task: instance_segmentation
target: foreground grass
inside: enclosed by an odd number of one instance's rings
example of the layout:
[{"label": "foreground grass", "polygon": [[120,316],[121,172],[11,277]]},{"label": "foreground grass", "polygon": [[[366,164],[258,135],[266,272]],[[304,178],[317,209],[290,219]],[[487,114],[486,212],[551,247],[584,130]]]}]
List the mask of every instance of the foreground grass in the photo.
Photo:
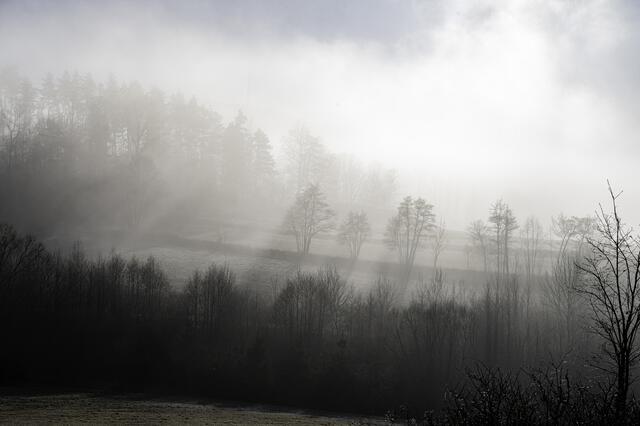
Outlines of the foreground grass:
[{"label": "foreground grass", "polygon": [[243,407],[215,404],[203,404],[195,402],[173,402],[161,400],[138,399],[130,397],[109,397],[78,393],[29,396],[0,396],[0,424],[183,424],[248,425],[252,424],[269,425],[281,424],[294,425],[358,425],[383,423],[373,420],[364,420],[342,417],[336,417],[289,411],[279,411],[270,407],[253,406]]}]

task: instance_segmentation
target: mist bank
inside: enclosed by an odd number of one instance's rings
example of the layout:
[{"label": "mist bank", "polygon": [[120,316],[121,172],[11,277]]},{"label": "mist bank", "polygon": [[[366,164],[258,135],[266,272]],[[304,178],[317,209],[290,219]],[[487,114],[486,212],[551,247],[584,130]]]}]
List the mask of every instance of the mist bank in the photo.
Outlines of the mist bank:
[{"label": "mist bank", "polygon": [[[179,94],[167,95],[157,89],[146,89],[137,82],[123,83],[113,78],[96,82],[89,74],[65,73],[59,76],[48,74],[36,85],[8,67],[1,77],[2,140],[2,193],[5,201],[0,208],[0,217],[20,228],[44,237],[53,233],[79,233],[84,229],[103,228],[188,231],[200,224],[203,232],[212,232],[224,239],[225,226],[249,226],[279,231],[287,209],[297,194],[310,184],[319,184],[339,222],[351,212],[364,211],[367,215],[374,235],[381,239],[387,221],[405,194],[421,195],[435,206],[435,214],[446,221],[448,229],[465,231],[471,219],[486,217],[492,200],[482,198],[476,181],[464,190],[473,194],[466,198],[450,186],[460,188],[468,183],[453,176],[447,181],[425,179],[409,169],[394,170],[377,163],[368,163],[354,156],[332,152],[322,140],[302,124],[292,123],[286,138],[274,141],[240,111],[228,123],[215,111]],[[538,209],[535,195],[521,191],[506,198],[523,223]],[[541,224],[551,227],[548,217],[540,216]]]},{"label": "mist bank", "polygon": [[122,81],[140,81],[146,90],[157,87],[168,93],[182,92],[221,114],[226,125],[242,108],[251,129],[261,128],[278,148],[296,122],[303,122],[333,153],[344,153],[400,171],[398,193],[425,197],[435,204],[452,228],[461,229],[472,220],[485,214],[488,200],[506,199],[517,212],[536,215],[544,222],[559,212],[580,216],[591,214],[598,200],[593,192],[606,189],[605,178],[627,191],[626,205],[632,224],[640,221],[640,195],[634,184],[638,128],[637,117],[638,60],[637,6],[632,1],[538,2],[534,8],[522,1],[488,4],[460,1],[397,4],[389,0],[345,6],[332,2],[312,7],[300,2],[263,5],[164,1],[157,5],[116,2],[87,4],[70,0],[54,5],[35,0],[27,2],[6,1],[0,4],[2,65],[13,65],[38,83],[48,70],[59,76],[67,69],[93,73],[97,81],[106,82],[112,72]]},{"label": "mist bank", "polygon": [[268,135],[252,127],[240,111],[231,122],[224,124],[219,114],[199,104],[195,99],[185,100],[180,94],[166,96],[158,90],[145,90],[137,83],[122,84],[113,79],[98,84],[88,75],[65,73],[58,78],[48,74],[38,88],[8,68],[1,75],[2,119],[2,192],[4,199],[0,216],[22,228],[43,235],[50,232],[96,227],[180,229],[195,221],[238,224],[253,222],[265,227],[279,227],[287,205],[301,188],[312,182],[322,185],[336,211],[343,213],[350,209],[367,209],[371,217],[380,220],[391,208],[395,190],[395,172],[374,164],[364,164],[353,158],[333,154],[303,126],[294,125],[282,147],[277,164]]}]

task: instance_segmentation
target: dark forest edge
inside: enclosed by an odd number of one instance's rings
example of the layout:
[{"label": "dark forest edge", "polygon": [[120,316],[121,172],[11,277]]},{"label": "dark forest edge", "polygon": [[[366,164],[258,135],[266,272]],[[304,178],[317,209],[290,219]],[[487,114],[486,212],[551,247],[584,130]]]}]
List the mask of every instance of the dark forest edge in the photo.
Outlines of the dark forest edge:
[{"label": "dark forest edge", "polygon": [[[608,341],[606,333],[593,333],[574,323],[560,324],[550,305],[529,303],[516,275],[496,274],[479,296],[458,294],[446,285],[443,273],[417,284],[408,304],[399,303],[400,286],[382,277],[366,292],[356,291],[330,266],[313,273],[299,272],[282,283],[271,282],[268,291],[236,286],[234,273],[225,265],[212,265],[205,271],[196,271],[182,290],[173,289],[156,259],[125,259],[116,254],[89,260],[79,245],[66,255],[48,250],[34,238],[18,234],[10,225],[0,226],[0,314],[3,349],[0,356],[0,382],[4,385],[48,384],[62,386],[89,386],[125,392],[150,390],[218,398],[251,401],[386,416],[389,421],[458,424],[574,424],[638,423],[640,410],[636,400],[621,391],[633,392],[618,369],[609,374],[606,355],[620,350],[620,342]],[[615,205],[616,196],[611,192],[614,212],[600,216],[601,239],[591,240],[593,251],[610,255],[607,236],[613,236],[619,255],[630,256],[634,241],[622,226]],[[596,294],[597,287],[589,287],[589,276],[598,276],[597,257],[586,255],[584,263],[570,262],[581,272],[582,295]],[[627,336],[628,365],[621,365],[629,380],[636,354],[634,334]],[[636,299],[628,299],[633,315],[637,315]],[[629,317],[630,324],[635,326],[638,317]],[[635,282],[627,289],[635,294]]]}]

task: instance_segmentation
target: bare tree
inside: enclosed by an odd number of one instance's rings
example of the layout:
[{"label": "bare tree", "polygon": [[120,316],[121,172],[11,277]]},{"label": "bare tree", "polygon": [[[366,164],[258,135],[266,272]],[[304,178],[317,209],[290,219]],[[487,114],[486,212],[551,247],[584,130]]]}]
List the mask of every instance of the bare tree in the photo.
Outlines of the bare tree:
[{"label": "bare tree", "polygon": [[314,274],[299,271],[292,277],[288,279],[285,286],[278,295],[274,304],[274,315],[276,324],[288,335],[289,339],[314,339],[321,338],[327,333],[337,336],[342,336],[343,312],[352,297],[352,290],[340,276],[334,268],[327,268],[318,271]]},{"label": "bare tree", "polygon": [[495,238],[493,242],[495,246],[496,262],[496,273],[500,274],[502,269],[501,266],[502,255],[501,251],[502,243],[503,227],[504,227],[502,218],[504,213],[504,203],[500,200],[491,205],[490,212],[489,221],[492,225],[492,229]]},{"label": "bare tree", "polygon": [[5,295],[20,275],[25,273],[34,262],[44,254],[44,246],[36,241],[32,236],[21,237],[12,226],[0,223],[0,296]]},{"label": "bare tree", "polygon": [[584,277],[579,289],[586,297],[591,308],[593,320],[593,330],[605,341],[604,354],[612,364],[616,379],[616,412],[620,415],[624,414],[631,378],[631,369],[637,361],[640,354],[636,344],[636,339],[640,322],[640,241],[631,228],[623,223],[617,208],[617,200],[621,193],[616,193],[608,186],[613,212],[605,212],[601,204],[596,217],[596,237],[587,237],[586,242],[591,252],[578,266]]},{"label": "bare tree", "polygon": [[527,282],[530,282],[533,276],[536,272],[539,254],[539,249],[543,231],[542,226],[538,220],[534,217],[530,216],[526,220],[520,236],[524,258],[524,265]]},{"label": "bare tree", "polygon": [[261,130],[257,130],[252,137],[252,171],[253,189],[255,194],[265,197],[269,197],[274,195],[274,186],[276,177],[275,162],[273,157],[271,144],[266,134]]},{"label": "bare tree", "polygon": [[488,260],[487,256],[488,252],[489,236],[489,229],[486,225],[482,220],[477,220],[471,223],[467,231],[468,235],[473,247],[480,252],[483,260],[484,270],[486,273],[488,270]]},{"label": "bare tree", "polygon": [[347,217],[340,227],[339,236],[339,241],[347,246],[350,254],[350,258],[354,260],[358,258],[362,245],[368,237],[370,233],[370,227],[366,213],[362,212],[349,212]]},{"label": "bare tree", "polygon": [[424,199],[420,198],[414,200],[411,196],[406,196],[398,207],[397,214],[390,219],[385,234],[385,242],[390,249],[397,251],[400,262],[404,265],[405,283],[409,279],[414,262],[417,250],[424,244],[424,240],[428,237],[434,226],[435,216],[432,212],[433,205],[427,203]]},{"label": "bare tree", "polygon": [[216,337],[221,333],[224,321],[229,319],[231,313],[234,293],[235,276],[226,264],[222,266],[211,265],[205,273],[195,272],[189,280],[185,288],[185,292],[188,303],[189,315],[192,322],[192,326],[196,329],[204,331],[212,337]]},{"label": "bare tree", "polygon": [[504,236],[504,261],[505,271],[508,276],[510,272],[509,249],[511,238],[513,233],[519,226],[515,217],[512,211],[507,204],[504,214],[503,219],[504,226],[503,230]]},{"label": "bare tree", "polygon": [[552,218],[552,231],[560,240],[560,244],[558,250],[560,256],[568,250],[573,243],[578,252],[580,251],[587,237],[592,233],[594,226],[594,219],[591,217],[578,217],[574,216],[568,217],[561,214],[556,217]]},{"label": "bare tree", "polygon": [[329,208],[326,198],[316,183],[308,186],[305,190],[298,194],[294,203],[287,213],[285,220],[285,228],[295,236],[297,249],[298,253],[308,254],[312,240],[317,234],[331,230],[334,226],[333,221],[335,214],[333,210]]},{"label": "bare tree", "polygon": [[512,234],[518,227],[517,221],[510,207],[503,200],[499,200],[491,205],[489,221],[493,224],[493,229],[495,233],[496,257],[496,268],[499,275],[503,273],[509,274],[509,246]]},{"label": "bare tree", "polygon": [[561,214],[552,219],[552,232],[559,240],[559,246],[551,265],[550,274],[547,274],[542,282],[545,300],[559,319],[558,326],[562,331],[560,335],[560,343],[567,352],[573,349],[575,341],[574,335],[580,311],[583,307],[577,289],[580,277],[577,262],[581,256],[583,243],[590,234],[594,221],[590,218],[567,217]]},{"label": "bare tree", "polygon": [[556,326],[559,333],[560,344],[563,348],[563,352],[570,352],[574,345],[574,335],[581,305],[579,294],[577,288],[579,281],[579,272],[576,266],[578,256],[574,253],[565,253],[556,260],[551,269],[550,274],[546,275],[542,283],[543,294],[544,300],[548,305],[558,321]]},{"label": "bare tree", "polygon": [[432,244],[433,258],[433,269],[434,275],[438,265],[438,260],[444,249],[446,244],[446,232],[445,221],[441,218],[439,225],[435,226],[434,228]]},{"label": "bare tree", "polygon": [[470,257],[473,250],[473,249],[469,244],[465,244],[463,248],[464,254],[465,252],[466,265],[466,269],[469,270],[470,268]]}]

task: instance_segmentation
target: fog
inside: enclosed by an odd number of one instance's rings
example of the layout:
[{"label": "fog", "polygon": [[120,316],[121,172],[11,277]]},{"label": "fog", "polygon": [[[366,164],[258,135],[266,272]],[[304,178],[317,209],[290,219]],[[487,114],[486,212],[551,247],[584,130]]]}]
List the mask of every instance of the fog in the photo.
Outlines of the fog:
[{"label": "fog", "polygon": [[[637,376],[640,357],[640,233],[640,187],[636,179],[640,154],[640,2],[633,0],[390,0],[88,1],[0,0],[0,342],[0,423],[80,422],[127,423],[120,410],[143,423],[156,423],[160,413],[175,422],[266,423],[270,417],[284,422],[382,424],[640,424]],[[310,417],[298,410],[326,410],[327,418]],[[220,401],[237,401],[243,408],[231,412]],[[199,402],[180,405],[187,397]]]},{"label": "fog", "polygon": [[303,123],[333,151],[353,154],[398,169],[404,192],[417,192],[433,201],[454,228],[462,229],[471,219],[485,214],[487,199],[508,198],[516,211],[548,219],[559,212],[579,215],[590,214],[608,178],[628,193],[628,214],[640,215],[634,183],[638,106],[633,100],[639,89],[637,51],[640,41],[634,22],[639,8],[632,2],[505,2],[349,2],[327,2],[312,6],[291,2],[135,2],[4,2],[0,7],[0,64],[15,66],[38,82],[46,72],[60,73],[65,70],[88,72],[104,82],[110,73],[125,81],[138,80],[143,86],[192,95],[230,120],[240,108],[253,126],[263,128],[277,148],[294,123]]}]

